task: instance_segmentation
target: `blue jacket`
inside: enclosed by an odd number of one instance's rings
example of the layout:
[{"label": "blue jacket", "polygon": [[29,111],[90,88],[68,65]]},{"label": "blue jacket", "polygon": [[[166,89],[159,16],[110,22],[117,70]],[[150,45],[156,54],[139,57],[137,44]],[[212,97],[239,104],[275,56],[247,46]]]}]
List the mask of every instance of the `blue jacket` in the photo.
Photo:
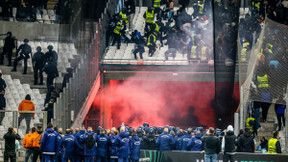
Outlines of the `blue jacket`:
[{"label": "blue jacket", "polygon": [[188,134],[188,133],[182,137],[181,140],[181,149],[182,151],[186,151],[187,149],[187,145],[189,141],[190,141],[192,136],[190,135],[192,134]]},{"label": "blue jacket", "polygon": [[57,150],[56,155],[58,156],[62,156],[62,149],[61,144],[63,137],[62,138],[61,133],[60,135],[58,131],[55,131],[55,132],[57,135],[57,142],[58,140],[57,146]]},{"label": "blue jacket", "polygon": [[129,141],[130,143],[129,134],[130,133],[124,132],[120,132],[118,136],[116,137],[117,139],[117,156],[121,158],[125,158],[129,156],[130,154]]},{"label": "blue jacket", "polygon": [[141,139],[137,136],[133,136],[131,140],[130,141],[130,148],[131,152],[130,157],[132,160],[139,160],[140,156],[140,149],[142,144]]},{"label": "blue jacket", "polygon": [[[87,156],[91,156],[96,155],[96,141],[97,135],[92,132],[93,131],[88,131],[82,140],[84,140],[84,155]],[[90,149],[90,148],[87,147],[87,145],[86,140],[89,135],[92,135],[94,139],[94,147]],[[82,143],[83,143],[83,141],[79,142]]]},{"label": "blue jacket", "polygon": [[86,133],[85,130],[80,130],[75,136],[75,145],[76,143],[75,152],[77,155],[84,155],[84,147],[85,139],[84,141],[85,133]]},{"label": "blue jacket", "polygon": [[58,145],[56,144],[58,144],[57,135],[53,129],[54,128],[49,128],[43,135],[41,138],[40,144],[40,148],[42,152],[42,154],[51,155],[56,155]]},{"label": "blue jacket", "polygon": [[66,134],[63,138],[61,144],[61,148],[64,148],[62,149],[63,157],[66,158],[72,158],[74,157],[75,141],[75,136],[74,138],[73,134]]},{"label": "blue jacket", "polygon": [[110,152],[110,156],[117,156],[117,136],[115,134],[111,134],[109,140],[110,147],[109,148]]},{"label": "blue jacket", "polygon": [[100,134],[100,135],[96,137],[97,147],[97,152],[96,150],[97,156],[103,157],[107,156],[109,142],[109,138],[108,136],[104,134]]},{"label": "blue jacket", "polygon": [[203,149],[203,143],[201,139],[201,134],[196,134],[195,137],[192,137],[187,146],[188,150],[191,151],[202,151]]},{"label": "blue jacket", "polygon": [[173,136],[172,135],[167,133],[168,132],[165,132],[158,136],[157,140],[156,138],[156,143],[159,149],[159,151],[168,151],[172,150],[173,145],[175,144],[175,140]]},{"label": "blue jacket", "polygon": [[176,144],[175,142],[175,150],[181,150],[181,140],[183,136],[184,135],[180,135],[176,137],[175,140]]}]

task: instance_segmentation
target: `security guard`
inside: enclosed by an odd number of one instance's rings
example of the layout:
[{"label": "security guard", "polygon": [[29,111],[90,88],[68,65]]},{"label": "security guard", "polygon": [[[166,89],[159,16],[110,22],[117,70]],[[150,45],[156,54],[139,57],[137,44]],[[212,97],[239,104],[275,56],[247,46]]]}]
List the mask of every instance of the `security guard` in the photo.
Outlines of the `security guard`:
[{"label": "security guard", "polygon": [[[261,0],[253,0],[252,3],[252,8],[257,10],[258,13],[260,10]],[[263,2],[262,1],[262,3],[263,3]]]},{"label": "security guard", "polygon": [[117,49],[120,49],[121,43],[121,34],[122,36],[121,31],[123,26],[121,22],[121,20],[119,20],[116,24],[116,25],[113,31],[114,39],[112,45],[113,47],[117,40]]},{"label": "security guard", "polygon": [[157,37],[156,36],[157,34],[155,30],[154,32],[153,32],[149,35],[147,45],[149,49],[149,55],[151,58],[154,54],[156,50],[156,43]]},{"label": "security guard", "polygon": [[256,52],[257,56],[258,61],[263,62],[265,61],[265,55],[263,54],[263,50],[261,47],[260,51],[259,53],[257,49],[255,49],[255,54]]},{"label": "security guard", "polygon": [[128,24],[128,21],[127,10],[125,7],[119,14],[122,18],[122,23],[123,21],[124,25]]},{"label": "security guard", "polygon": [[255,133],[256,129],[256,121],[254,117],[250,117],[246,119],[246,124],[245,125],[247,129],[248,127],[251,133]]},{"label": "security guard", "polygon": [[189,55],[188,53],[187,57],[188,55],[188,60],[192,61],[190,60],[196,60],[198,57],[198,50],[197,52],[198,48],[196,45],[193,45],[191,49],[191,54]]},{"label": "security guard", "polygon": [[151,26],[154,22],[155,14],[153,8],[149,7],[147,11],[145,12],[143,16],[145,19],[146,24],[145,25],[145,32],[148,32],[149,30],[148,28],[150,27],[151,29]]},{"label": "security guard", "polygon": [[200,59],[203,63],[204,61],[207,62],[208,60],[209,52],[209,48],[207,46],[203,46],[201,49],[201,58]]},{"label": "security guard", "polygon": [[153,2],[153,6],[155,13],[156,15],[157,13],[157,19],[160,18],[160,12],[161,0],[154,0]]},{"label": "security guard", "polygon": [[199,15],[203,15],[204,13],[204,2],[203,4],[202,0],[199,0],[197,6],[198,4],[199,10]]},{"label": "security guard", "polygon": [[247,60],[247,53],[250,48],[251,47],[247,44],[242,48],[240,56],[240,61],[242,62],[246,62]]},{"label": "security guard", "polygon": [[19,48],[17,49],[16,53],[17,57],[19,52],[20,52],[20,56],[15,59],[17,60],[14,60],[13,70],[12,68],[11,72],[12,71],[16,72],[17,70],[17,66],[18,62],[22,60],[23,58],[24,60],[24,70],[23,74],[27,74],[27,62],[30,57],[29,54],[33,55],[32,54],[32,50],[30,45],[28,45],[29,40],[28,39],[24,39],[24,44],[21,44]]},{"label": "security guard", "polygon": [[268,80],[268,76],[266,73],[265,75],[261,77],[262,76],[257,76],[258,87],[259,89],[262,88],[268,88],[269,86]]},{"label": "security guard", "polygon": [[273,138],[271,138],[268,142],[268,154],[273,154],[282,153],[281,150],[281,146],[279,140],[278,141],[279,136],[279,132],[277,131],[273,133]]}]

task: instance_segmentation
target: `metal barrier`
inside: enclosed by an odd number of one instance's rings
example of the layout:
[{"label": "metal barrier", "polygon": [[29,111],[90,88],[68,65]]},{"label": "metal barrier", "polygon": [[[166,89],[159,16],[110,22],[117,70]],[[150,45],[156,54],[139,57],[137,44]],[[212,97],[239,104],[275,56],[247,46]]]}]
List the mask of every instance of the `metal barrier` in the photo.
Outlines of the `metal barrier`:
[{"label": "metal barrier", "polygon": [[[40,125],[42,126],[43,130],[46,129],[47,125],[47,112],[45,111],[20,111],[4,110],[0,110],[0,118],[3,119],[2,122],[3,123],[0,127],[0,137],[2,138],[6,132],[7,132],[9,127],[17,128],[18,130],[18,132],[22,139],[26,134],[26,133],[31,131],[31,130],[27,128],[27,123],[31,124],[29,126],[30,128],[39,126]],[[35,114],[33,118],[32,116],[32,113]],[[19,124],[19,120],[21,120],[20,122]]]}]

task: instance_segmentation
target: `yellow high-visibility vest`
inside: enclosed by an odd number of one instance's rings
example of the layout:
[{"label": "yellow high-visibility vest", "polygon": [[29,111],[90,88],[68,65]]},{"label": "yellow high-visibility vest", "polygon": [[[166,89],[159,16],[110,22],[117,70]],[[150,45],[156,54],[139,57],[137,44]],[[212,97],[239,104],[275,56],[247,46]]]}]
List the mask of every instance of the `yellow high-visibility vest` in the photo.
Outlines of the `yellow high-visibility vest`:
[{"label": "yellow high-visibility vest", "polygon": [[155,31],[158,32],[160,31],[160,26],[156,23],[154,23],[156,27],[155,26]]},{"label": "yellow high-visibility vest", "polygon": [[250,45],[250,43],[248,42],[244,42],[243,44],[243,48],[244,48]]},{"label": "yellow high-visibility vest", "polygon": [[125,22],[126,25],[128,22],[128,18],[127,14],[124,14],[121,12],[118,14],[122,16],[122,21]]},{"label": "yellow high-visibility vest", "polygon": [[191,57],[192,59],[196,59],[197,57],[196,52],[197,54],[197,46],[192,46],[191,51]]},{"label": "yellow high-visibility vest", "polygon": [[160,8],[161,5],[160,4],[161,0],[154,0],[154,4],[153,7],[156,8]]},{"label": "yellow high-visibility vest", "polygon": [[251,117],[250,117],[246,119],[246,126],[245,124],[246,128],[249,128],[250,132],[254,133],[252,132],[254,132],[253,126],[248,123],[251,121],[255,121],[255,118]]},{"label": "yellow high-visibility vest", "polygon": [[203,46],[201,50],[201,61],[203,61],[207,60],[207,52],[208,48],[205,46]]},{"label": "yellow high-visibility vest", "polygon": [[246,52],[247,54],[247,50],[248,49],[244,48],[241,50],[240,61],[246,62],[244,61],[247,61],[247,56]]},{"label": "yellow high-visibility vest", "polygon": [[267,74],[262,77],[258,76],[257,75],[258,88],[264,88],[269,87],[268,81],[268,77]]},{"label": "yellow high-visibility vest", "polygon": [[154,21],[154,16],[155,18],[154,11],[153,9],[152,12],[150,12],[146,11],[146,23],[153,23]]},{"label": "yellow high-visibility vest", "polygon": [[276,148],[276,144],[278,141],[278,139],[272,138],[268,141],[268,153],[271,154],[277,154]]},{"label": "yellow high-visibility vest", "polygon": [[255,2],[257,3],[253,2],[252,1],[252,6],[257,8],[257,11],[260,11],[260,2]]},{"label": "yellow high-visibility vest", "polygon": [[121,35],[121,30],[122,26],[120,22],[118,22],[116,26],[117,27],[115,27],[113,32],[116,34]]},{"label": "yellow high-visibility vest", "polygon": [[204,6],[204,4],[202,3],[198,3],[199,9],[199,14],[203,14]]},{"label": "yellow high-visibility vest", "polygon": [[[156,36],[154,34],[150,34],[148,40],[147,46],[149,46],[156,42]],[[153,43],[151,42],[150,37],[152,36],[154,38]]]}]

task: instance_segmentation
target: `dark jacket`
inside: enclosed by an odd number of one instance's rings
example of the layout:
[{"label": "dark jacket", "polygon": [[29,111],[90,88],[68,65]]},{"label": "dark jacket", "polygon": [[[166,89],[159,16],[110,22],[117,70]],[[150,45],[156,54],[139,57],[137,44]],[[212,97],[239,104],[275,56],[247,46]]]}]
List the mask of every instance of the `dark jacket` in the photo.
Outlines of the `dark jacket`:
[{"label": "dark jacket", "polygon": [[[91,156],[96,155],[96,141],[97,135],[92,132],[93,131],[88,131],[82,140],[84,140],[84,155],[87,156]],[[87,140],[89,135],[92,135],[94,139],[93,144],[94,142],[94,144],[93,148],[88,148],[87,144]],[[83,143],[83,141],[80,142]]]},{"label": "dark jacket", "polygon": [[265,149],[268,150],[268,140],[266,138],[263,143],[262,141],[260,144],[261,149]]},{"label": "dark jacket", "polygon": [[0,78],[0,92],[4,90],[5,90],[6,86],[7,87],[6,83],[4,79]]},{"label": "dark jacket", "polygon": [[20,136],[19,135],[12,132],[7,132],[4,136],[3,138],[5,139],[5,152],[15,152],[15,140],[18,139],[16,140],[21,140]]},{"label": "dark jacket", "polygon": [[125,6],[127,9],[127,11],[131,10],[131,11],[127,13],[130,14],[135,13],[135,4],[134,0],[127,0],[129,1],[125,2]]},{"label": "dark jacket", "polygon": [[85,132],[86,134],[85,130],[80,130],[77,134],[76,132],[75,139],[76,137],[75,142],[76,145],[75,150],[75,154],[78,155],[84,155],[84,144]]},{"label": "dark jacket", "polygon": [[118,136],[117,137],[117,149],[118,153],[117,156],[121,158],[124,158],[129,156],[130,154],[130,150],[129,145],[130,141],[129,137],[129,133],[125,132],[120,132]]},{"label": "dark jacket", "polygon": [[156,142],[156,138],[155,135],[149,135],[149,133],[146,137],[145,141],[143,142],[147,143],[148,147],[147,149],[152,150],[156,150],[157,148]]},{"label": "dark jacket", "polygon": [[139,137],[137,136],[133,136],[131,140],[130,141],[130,147],[131,153],[130,158],[133,160],[139,160],[140,156],[140,152],[141,144],[142,143]]},{"label": "dark jacket", "polygon": [[57,72],[58,74],[57,66],[54,66],[56,65],[52,62],[47,62],[49,63],[45,65],[43,70],[47,75],[48,78],[54,78],[58,75]]},{"label": "dark jacket", "polygon": [[201,140],[201,134],[199,133],[194,136],[196,137],[192,137],[188,144],[187,145],[187,150],[190,151],[202,151],[203,149],[203,142]]},{"label": "dark jacket", "polygon": [[233,131],[228,131],[226,135],[225,136],[225,148],[224,153],[229,152],[235,152],[236,150],[235,151],[236,145],[236,139],[237,137],[235,136]]},{"label": "dark jacket", "polygon": [[43,52],[38,52],[34,53],[34,54],[32,58],[32,62],[34,63],[35,61],[35,67],[43,68],[45,64],[45,57]]},{"label": "dark jacket", "polygon": [[57,153],[58,141],[56,132],[53,130],[55,129],[49,128],[43,135],[41,138],[40,144],[40,148],[42,152],[42,154],[55,155]]},{"label": "dark jacket", "polygon": [[96,140],[97,146],[97,156],[104,157],[108,155],[108,148],[109,142],[109,138],[108,136],[104,134],[99,134],[101,135],[97,136]]},{"label": "dark jacket", "polygon": [[254,154],[255,148],[254,137],[252,136],[250,132],[245,132],[244,134],[240,136],[240,137],[237,141],[239,148],[240,146],[241,152],[253,152]]},{"label": "dark jacket", "polygon": [[220,145],[219,140],[216,136],[212,135],[204,135],[202,138],[202,140],[204,144],[205,155],[206,154],[218,154],[220,151]]},{"label": "dark jacket", "polygon": [[191,134],[188,133],[182,137],[181,140],[181,149],[182,151],[186,151],[187,150],[187,146],[192,137]]},{"label": "dark jacket", "polygon": [[167,133],[167,132],[162,133],[164,134],[159,135],[156,141],[157,146],[158,144],[159,151],[168,151],[172,150],[173,145],[175,144],[175,140],[173,136],[172,135]]},{"label": "dark jacket", "polygon": [[6,100],[3,94],[0,94],[0,110],[3,110],[3,108],[6,108]]},{"label": "dark jacket", "polygon": [[21,44],[19,48],[18,48],[16,52],[17,56],[18,56],[19,51],[21,53],[19,54],[26,58],[30,58],[29,54],[33,53],[32,52],[32,49],[30,45],[26,44]]},{"label": "dark jacket", "polygon": [[15,39],[13,37],[7,36],[5,39],[4,49],[11,50],[12,51],[15,47]]},{"label": "dark jacket", "polygon": [[75,137],[71,134],[66,134],[63,138],[61,144],[60,143],[61,147],[63,147],[62,151],[64,158],[72,158],[74,157],[75,143]]}]

